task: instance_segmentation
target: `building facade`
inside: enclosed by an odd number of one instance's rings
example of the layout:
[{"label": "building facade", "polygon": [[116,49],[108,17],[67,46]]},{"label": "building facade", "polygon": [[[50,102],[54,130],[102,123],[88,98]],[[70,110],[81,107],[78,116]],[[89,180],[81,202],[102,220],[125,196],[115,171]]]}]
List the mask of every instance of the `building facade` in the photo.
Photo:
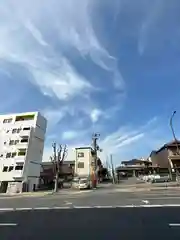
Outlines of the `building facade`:
[{"label": "building facade", "polygon": [[94,160],[93,151],[91,147],[80,147],[75,149],[76,153],[75,167],[74,171],[76,176],[90,176],[93,172],[93,164]]},{"label": "building facade", "polygon": [[171,142],[166,144],[156,151],[152,151],[150,155],[150,158],[152,162],[152,166],[155,166],[160,168],[161,169],[167,169],[173,179],[173,174],[175,177],[175,173],[176,171],[180,172],[180,141],[173,141]]},{"label": "building facade", "polygon": [[0,116],[0,192],[13,192],[32,191],[38,184],[43,153],[44,148],[44,144],[47,122],[45,118],[38,112],[29,112],[27,113],[13,114]]},{"label": "building facade", "polygon": [[[101,162],[100,158],[97,157],[97,163],[95,163],[96,159],[94,151],[91,147],[80,147],[75,149],[76,153],[76,156],[74,170],[74,176],[83,177],[87,177],[87,176],[93,181],[98,181],[100,177],[103,177],[100,175],[103,175],[103,171],[101,171],[103,168],[102,162]],[[97,165],[95,169],[95,164]]]}]

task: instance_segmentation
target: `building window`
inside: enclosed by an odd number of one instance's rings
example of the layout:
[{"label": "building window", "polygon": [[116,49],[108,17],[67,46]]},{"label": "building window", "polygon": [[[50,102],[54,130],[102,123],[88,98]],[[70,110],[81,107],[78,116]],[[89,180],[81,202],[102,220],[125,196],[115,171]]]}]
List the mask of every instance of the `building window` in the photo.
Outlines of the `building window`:
[{"label": "building window", "polygon": [[16,156],[16,152],[13,152],[11,155],[12,159],[13,158]]},{"label": "building window", "polygon": [[19,140],[15,140],[14,142],[14,146],[15,145],[19,143]]},{"label": "building window", "polygon": [[5,119],[4,118],[3,123],[11,123],[12,122],[12,118],[8,118],[10,119]]},{"label": "building window", "polygon": [[78,168],[84,168],[84,162],[78,162]]},{"label": "building window", "polygon": [[83,152],[79,152],[78,155],[78,157],[84,157],[84,153]]},{"label": "building window", "polygon": [[16,133],[17,131],[17,129],[13,129],[12,132],[12,133]]},{"label": "building window", "polygon": [[17,165],[15,168],[15,170],[23,170],[23,165]]},{"label": "building window", "polygon": [[31,114],[33,115],[29,115],[17,116],[15,121],[20,121],[33,120],[35,116],[35,114]]},{"label": "building window", "polygon": [[18,156],[25,156],[26,155],[26,151],[20,151],[22,152],[18,152]]},{"label": "building window", "polygon": [[8,171],[11,172],[12,171],[14,167],[12,166],[10,166]]},{"label": "building window", "polygon": [[14,129],[13,128],[12,133],[18,133],[22,130],[19,128],[18,129]]},{"label": "building window", "polygon": [[6,145],[6,142],[4,142],[4,145]]},{"label": "building window", "polygon": [[23,128],[24,131],[26,131],[30,130],[30,127],[27,127]]},{"label": "building window", "polygon": [[28,138],[23,138],[21,141],[21,143],[28,143]]},{"label": "building window", "polygon": [[11,130],[7,130],[6,133],[9,133],[10,131]]},{"label": "building window", "polygon": [[11,157],[11,153],[10,152],[6,154],[6,158],[10,158]]},{"label": "building window", "polygon": [[1,154],[0,157],[3,157],[3,154]]},{"label": "building window", "polygon": [[7,172],[8,170],[8,166],[4,166],[3,168],[3,172]]},{"label": "building window", "polygon": [[19,127],[17,130],[17,132],[18,134],[21,130]]},{"label": "building window", "polygon": [[10,140],[9,145],[14,145],[14,140]]}]

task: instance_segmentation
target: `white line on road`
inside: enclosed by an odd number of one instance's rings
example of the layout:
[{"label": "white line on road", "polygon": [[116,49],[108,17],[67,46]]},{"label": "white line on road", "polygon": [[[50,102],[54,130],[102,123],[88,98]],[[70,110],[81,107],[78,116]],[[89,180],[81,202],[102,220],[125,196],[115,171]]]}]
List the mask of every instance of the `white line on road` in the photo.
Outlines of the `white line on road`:
[{"label": "white line on road", "polygon": [[169,226],[172,227],[180,227],[180,223],[170,223]]},{"label": "white line on road", "polygon": [[70,207],[66,206],[61,206],[63,207],[58,207],[48,208],[51,209],[70,209]]},{"label": "white line on road", "polygon": [[0,208],[0,212],[3,211],[15,211],[32,210],[30,211],[37,210],[49,210],[72,209],[80,209],[97,208],[105,209],[112,208],[110,209],[115,208],[158,208],[175,207],[180,207],[180,204],[163,204],[165,205],[157,204],[143,204],[139,205],[107,205],[103,205],[85,206],[75,206],[71,205],[67,206],[62,206],[44,207],[20,208]]},{"label": "white line on road", "polygon": [[143,203],[148,204],[149,204],[149,201],[147,200],[142,200]]},{"label": "white line on road", "polygon": [[79,209],[83,209],[94,208],[93,206],[73,206],[73,208]]},{"label": "white line on road", "polygon": [[31,210],[33,208],[16,208],[13,210]]},{"label": "white line on road", "polygon": [[65,202],[66,205],[71,205],[73,203],[66,201]]},{"label": "white line on road", "polygon": [[0,223],[0,226],[17,226],[17,223]]},{"label": "white line on road", "polygon": [[50,207],[36,207],[31,209],[42,210],[48,210],[52,208]]},{"label": "white line on road", "polygon": [[14,211],[14,208],[0,208],[0,211]]}]

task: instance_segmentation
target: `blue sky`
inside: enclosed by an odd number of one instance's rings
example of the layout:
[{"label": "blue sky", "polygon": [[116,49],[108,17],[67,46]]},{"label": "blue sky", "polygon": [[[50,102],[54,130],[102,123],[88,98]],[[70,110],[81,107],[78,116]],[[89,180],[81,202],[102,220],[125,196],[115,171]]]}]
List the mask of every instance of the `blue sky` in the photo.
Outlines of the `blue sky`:
[{"label": "blue sky", "polygon": [[101,133],[100,144],[103,149],[103,157],[113,152],[115,163],[135,157],[146,157],[152,149],[156,149],[166,142],[172,140],[172,135],[169,125],[169,119],[173,111],[178,110],[174,120],[174,125],[177,136],[180,135],[179,121],[180,117],[179,101],[180,77],[180,0],[167,1],[161,0],[83,0],[38,0],[34,2],[27,0],[1,0],[0,11],[0,81],[1,85],[0,104],[0,113],[31,111],[40,111],[48,118],[48,125],[44,158],[48,159],[51,152],[51,143],[55,140],[59,142],[68,144],[69,148],[78,146],[90,144],[92,132],[97,131]]}]

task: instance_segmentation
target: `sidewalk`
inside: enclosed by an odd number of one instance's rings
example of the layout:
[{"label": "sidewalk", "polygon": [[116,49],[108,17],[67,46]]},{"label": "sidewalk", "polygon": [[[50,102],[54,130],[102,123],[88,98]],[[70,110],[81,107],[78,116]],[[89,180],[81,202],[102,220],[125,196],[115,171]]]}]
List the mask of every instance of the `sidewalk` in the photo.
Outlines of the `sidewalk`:
[{"label": "sidewalk", "polygon": [[93,190],[80,191],[78,190],[66,189],[62,189],[57,192],[49,191],[30,192],[27,192],[15,194],[11,194],[1,193],[0,195],[0,199],[3,198],[11,198],[15,197],[13,198],[29,197],[42,197],[50,195],[76,195],[85,193],[90,192]]},{"label": "sidewalk", "polygon": [[11,198],[16,197],[36,197],[50,195],[52,194],[52,191],[46,191],[42,192],[31,192],[15,193],[9,194],[5,193],[1,193],[0,196],[0,198],[8,198],[6,197],[10,198],[13,197]]}]

